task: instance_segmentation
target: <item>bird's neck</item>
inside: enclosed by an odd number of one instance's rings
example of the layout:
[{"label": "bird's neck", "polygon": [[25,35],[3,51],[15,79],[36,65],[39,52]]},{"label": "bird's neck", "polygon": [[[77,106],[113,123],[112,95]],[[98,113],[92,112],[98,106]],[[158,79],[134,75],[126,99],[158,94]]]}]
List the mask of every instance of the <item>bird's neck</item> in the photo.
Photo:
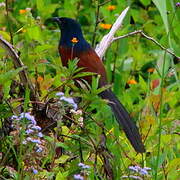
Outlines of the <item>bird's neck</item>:
[{"label": "bird's neck", "polygon": [[[72,49],[73,47],[73,51],[81,53],[80,52],[86,51],[91,48],[90,44],[86,41],[81,33],[79,33],[73,32],[75,33],[69,32],[61,32],[61,38],[59,44],[59,46],[64,46],[66,48]],[[73,37],[74,38],[78,41],[76,42],[72,42]]]}]

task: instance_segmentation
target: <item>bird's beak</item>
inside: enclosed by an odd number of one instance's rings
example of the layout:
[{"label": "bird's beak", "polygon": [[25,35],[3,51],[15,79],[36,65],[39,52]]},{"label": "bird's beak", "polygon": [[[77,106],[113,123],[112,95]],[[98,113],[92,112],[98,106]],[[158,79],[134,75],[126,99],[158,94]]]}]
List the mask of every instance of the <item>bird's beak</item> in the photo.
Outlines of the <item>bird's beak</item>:
[{"label": "bird's beak", "polygon": [[58,23],[59,25],[61,22],[59,17],[54,17],[52,18],[51,19],[51,20]]}]

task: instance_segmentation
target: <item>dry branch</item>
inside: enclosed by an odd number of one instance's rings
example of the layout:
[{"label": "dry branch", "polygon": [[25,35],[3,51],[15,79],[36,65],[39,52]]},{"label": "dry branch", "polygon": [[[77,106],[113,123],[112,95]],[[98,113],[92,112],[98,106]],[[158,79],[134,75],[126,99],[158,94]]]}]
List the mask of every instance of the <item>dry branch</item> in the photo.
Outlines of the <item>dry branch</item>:
[{"label": "dry branch", "polygon": [[97,54],[98,54],[101,59],[102,59],[102,58],[104,55],[107,49],[110,45],[111,44],[114,37],[114,35],[118,29],[122,26],[122,23],[129,9],[129,7],[127,7],[120,15],[117,19],[116,21],[113,25],[109,33],[103,37],[100,43],[96,48],[95,50]]},{"label": "dry branch", "polygon": [[[14,68],[24,67],[24,65],[20,59],[19,55],[18,55],[13,46],[14,45],[12,45],[0,36],[0,46],[4,49],[5,49],[8,55],[12,58],[14,66],[16,67]],[[35,95],[35,91],[34,87],[27,74],[28,74],[26,69],[24,68],[23,70],[19,72],[19,76],[21,81],[25,88],[26,86],[30,89],[31,95],[31,97],[30,97],[32,101],[38,101],[38,98],[36,94]]]}]

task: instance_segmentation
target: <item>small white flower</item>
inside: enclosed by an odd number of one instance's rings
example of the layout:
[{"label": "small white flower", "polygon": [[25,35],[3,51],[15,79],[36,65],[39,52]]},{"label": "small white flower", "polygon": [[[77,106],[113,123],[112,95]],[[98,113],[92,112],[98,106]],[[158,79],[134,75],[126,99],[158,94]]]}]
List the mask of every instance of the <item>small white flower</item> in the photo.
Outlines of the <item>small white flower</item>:
[{"label": "small white flower", "polygon": [[31,11],[31,8],[26,8],[27,11]]},{"label": "small white flower", "polygon": [[70,113],[76,114],[76,112],[73,108],[72,110],[71,108]]},{"label": "small white flower", "polygon": [[23,145],[27,144],[27,142],[25,139],[23,142],[22,140],[22,144],[25,144]]},{"label": "small white flower", "polygon": [[83,122],[83,117],[81,117],[77,120],[81,123]]},{"label": "small white flower", "polygon": [[28,141],[32,141],[32,138],[31,137],[27,137],[26,140]]},{"label": "small white flower", "polygon": [[6,6],[4,2],[2,2],[1,4],[0,2],[0,7],[5,7]]}]

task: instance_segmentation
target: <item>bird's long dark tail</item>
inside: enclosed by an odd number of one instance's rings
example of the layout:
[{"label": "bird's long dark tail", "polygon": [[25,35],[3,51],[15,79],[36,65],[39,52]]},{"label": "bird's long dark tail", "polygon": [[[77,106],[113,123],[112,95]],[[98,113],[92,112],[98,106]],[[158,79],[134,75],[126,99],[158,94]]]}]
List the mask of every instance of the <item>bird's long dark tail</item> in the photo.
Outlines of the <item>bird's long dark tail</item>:
[{"label": "bird's long dark tail", "polygon": [[141,137],[140,135],[137,127],[133,120],[131,119],[128,113],[124,107],[113,93],[110,89],[108,89],[99,94],[103,99],[107,99],[109,102],[109,104],[113,111],[117,120],[117,121],[123,129],[127,137],[136,151],[137,152],[141,153],[145,152],[145,148],[142,142]]}]

